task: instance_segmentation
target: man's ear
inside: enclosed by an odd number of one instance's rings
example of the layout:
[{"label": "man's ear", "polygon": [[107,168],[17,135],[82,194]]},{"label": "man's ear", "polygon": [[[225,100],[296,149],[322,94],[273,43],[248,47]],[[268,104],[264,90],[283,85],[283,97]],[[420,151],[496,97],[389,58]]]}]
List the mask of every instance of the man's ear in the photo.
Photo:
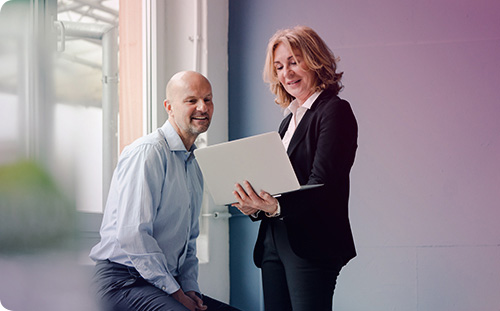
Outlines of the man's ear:
[{"label": "man's ear", "polygon": [[164,105],[165,109],[168,114],[169,116],[171,112],[171,105],[167,99],[164,100]]}]

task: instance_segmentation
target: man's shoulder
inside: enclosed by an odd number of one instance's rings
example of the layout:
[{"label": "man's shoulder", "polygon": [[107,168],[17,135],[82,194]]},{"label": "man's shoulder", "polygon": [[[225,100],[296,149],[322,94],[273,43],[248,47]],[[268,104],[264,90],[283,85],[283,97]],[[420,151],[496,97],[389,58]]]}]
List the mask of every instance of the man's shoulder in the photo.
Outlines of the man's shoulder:
[{"label": "man's shoulder", "polygon": [[141,137],[137,139],[129,145],[125,147],[123,151],[123,155],[133,154],[142,150],[146,150],[150,149],[153,150],[155,149],[159,151],[165,151],[169,149],[168,145],[163,137],[160,133],[158,129],[151,133]]}]

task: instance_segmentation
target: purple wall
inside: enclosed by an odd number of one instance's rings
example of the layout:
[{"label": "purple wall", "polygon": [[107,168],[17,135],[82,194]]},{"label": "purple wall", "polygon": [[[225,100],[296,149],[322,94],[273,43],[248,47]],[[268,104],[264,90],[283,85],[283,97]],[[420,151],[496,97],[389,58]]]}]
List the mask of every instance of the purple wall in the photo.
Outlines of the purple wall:
[{"label": "purple wall", "polygon": [[236,138],[276,129],[281,116],[261,78],[261,74],[267,40],[276,29],[302,24],[313,27],[341,59],[339,64],[344,73],[345,90],[339,95],[350,101],[359,123],[359,149],[352,173],[351,218],[359,255],[342,270],[334,300],[336,310],[411,310],[440,311],[499,310],[500,303],[500,164],[500,2],[492,0],[376,1],[346,0],[339,1],[255,0],[230,2],[230,137]]}]

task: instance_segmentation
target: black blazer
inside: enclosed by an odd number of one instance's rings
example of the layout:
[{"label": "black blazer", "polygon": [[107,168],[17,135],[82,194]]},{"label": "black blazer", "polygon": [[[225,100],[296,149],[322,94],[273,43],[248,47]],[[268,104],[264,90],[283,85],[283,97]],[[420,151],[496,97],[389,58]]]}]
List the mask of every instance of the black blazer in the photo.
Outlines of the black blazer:
[{"label": "black blazer", "polygon": [[[257,266],[261,266],[263,250],[263,243],[266,229],[271,221],[283,221],[286,225],[288,237],[292,249],[298,257],[313,259],[327,259],[340,256],[345,264],[356,255],[354,243],[348,216],[349,182],[349,173],[354,161],[357,144],[357,123],[349,103],[341,99],[329,90],[324,90],[301,120],[291,140],[287,152],[300,184],[324,184],[324,186],[316,188],[284,194],[278,198],[281,208],[281,218],[269,218],[260,213],[258,218],[253,220],[262,220],[254,252],[254,261]],[[292,114],[288,114],[281,123],[279,132],[282,138],[288,127]]]}]

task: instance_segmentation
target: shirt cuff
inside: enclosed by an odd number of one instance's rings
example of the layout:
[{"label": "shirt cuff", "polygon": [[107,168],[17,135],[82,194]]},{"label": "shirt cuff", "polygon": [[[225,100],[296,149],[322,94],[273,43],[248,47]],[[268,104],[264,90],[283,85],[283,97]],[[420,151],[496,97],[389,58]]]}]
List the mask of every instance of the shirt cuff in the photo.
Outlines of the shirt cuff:
[{"label": "shirt cuff", "polygon": [[192,291],[196,292],[201,293],[199,286],[197,282],[193,280],[185,280],[180,282],[183,290],[185,292]]},{"label": "shirt cuff", "polygon": [[260,210],[258,210],[258,211],[252,214],[250,214],[251,217],[256,219],[256,217],[257,219],[260,212]]},{"label": "shirt cuff", "polygon": [[180,287],[179,285],[175,283],[171,283],[165,282],[166,283],[155,285],[163,291],[170,295],[174,293],[180,289]]},{"label": "shirt cuff", "polygon": [[277,208],[275,212],[271,214],[266,212],[267,213],[265,213],[267,217],[277,217],[281,215],[281,208],[278,200],[277,207]]}]

